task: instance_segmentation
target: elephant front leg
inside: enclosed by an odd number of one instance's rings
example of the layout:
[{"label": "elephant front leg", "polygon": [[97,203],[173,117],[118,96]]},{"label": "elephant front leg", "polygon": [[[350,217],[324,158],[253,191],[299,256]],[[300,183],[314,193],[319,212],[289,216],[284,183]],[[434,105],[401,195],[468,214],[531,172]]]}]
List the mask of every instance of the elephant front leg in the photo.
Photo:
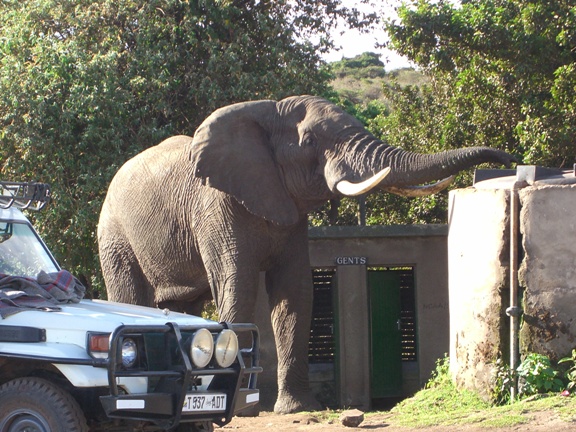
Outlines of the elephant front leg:
[{"label": "elephant front leg", "polygon": [[307,229],[305,225],[299,235],[292,237],[290,244],[279,259],[276,266],[266,272],[266,284],[268,292],[271,311],[271,318],[276,344],[278,359],[278,397],[273,410],[278,413],[288,413],[302,411],[321,410],[321,406],[312,395],[310,390],[308,372],[308,355],[313,296],[313,284],[308,252]]}]

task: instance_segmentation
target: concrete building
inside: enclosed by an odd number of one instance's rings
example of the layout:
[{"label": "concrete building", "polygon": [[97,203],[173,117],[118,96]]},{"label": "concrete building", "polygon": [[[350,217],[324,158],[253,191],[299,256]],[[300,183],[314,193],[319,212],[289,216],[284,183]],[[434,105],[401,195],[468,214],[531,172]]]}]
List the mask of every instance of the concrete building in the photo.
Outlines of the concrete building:
[{"label": "concrete building", "polygon": [[[311,228],[309,232],[311,263],[315,284],[314,309],[309,356],[311,385],[318,399],[329,407],[354,407],[369,409],[381,400],[409,396],[421,388],[435,368],[435,361],[447,354],[449,347],[449,332],[447,254],[447,225],[418,225],[411,226],[332,227]],[[275,368],[276,359],[264,289],[262,283],[257,323],[263,336],[262,355],[265,371],[259,380],[264,408],[270,408],[276,395]]]}]

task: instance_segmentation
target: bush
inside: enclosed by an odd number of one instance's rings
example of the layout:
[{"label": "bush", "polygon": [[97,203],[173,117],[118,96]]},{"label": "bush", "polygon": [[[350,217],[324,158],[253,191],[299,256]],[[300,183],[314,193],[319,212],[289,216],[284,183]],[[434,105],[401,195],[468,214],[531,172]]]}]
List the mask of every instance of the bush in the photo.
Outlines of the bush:
[{"label": "bush", "polygon": [[564,374],[568,382],[567,387],[568,390],[573,390],[576,385],[576,349],[572,349],[571,356],[562,358],[559,362],[559,364],[567,363],[568,367]]},{"label": "bush", "polygon": [[521,397],[526,397],[540,393],[557,392],[561,391],[564,387],[563,381],[558,377],[559,373],[552,366],[549,358],[545,355],[534,353],[529,353],[517,369],[518,383],[518,395]]}]

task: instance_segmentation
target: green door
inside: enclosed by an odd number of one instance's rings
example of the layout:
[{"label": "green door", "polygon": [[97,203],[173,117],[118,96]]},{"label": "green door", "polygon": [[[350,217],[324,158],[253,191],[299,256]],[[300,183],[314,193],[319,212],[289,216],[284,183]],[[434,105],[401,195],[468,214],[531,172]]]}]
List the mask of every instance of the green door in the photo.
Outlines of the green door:
[{"label": "green door", "polygon": [[371,397],[375,399],[396,396],[400,394],[402,383],[402,342],[400,326],[401,305],[400,294],[400,273],[395,271],[379,270],[368,270],[368,284],[370,299],[371,341],[372,358],[371,379]]}]

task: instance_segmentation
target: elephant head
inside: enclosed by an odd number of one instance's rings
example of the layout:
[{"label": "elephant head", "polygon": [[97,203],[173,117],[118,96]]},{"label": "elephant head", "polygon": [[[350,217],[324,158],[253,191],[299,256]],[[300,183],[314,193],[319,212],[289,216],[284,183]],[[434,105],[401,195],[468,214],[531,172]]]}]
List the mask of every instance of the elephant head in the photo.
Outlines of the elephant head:
[{"label": "elephant head", "polygon": [[[206,119],[196,132],[190,150],[195,175],[203,179],[206,184],[233,196],[252,213],[276,224],[285,225],[294,224],[310,211],[330,199],[363,194],[376,188],[397,194],[411,196],[434,193],[447,186],[454,174],[480,163],[493,162],[508,166],[515,159],[504,151],[483,147],[464,148],[435,154],[418,154],[393,147],[371,135],[358,120],[335,105],[319,97],[307,96],[294,96],[278,102],[266,100],[232,105],[218,110]],[[418,186],[439,179],[445,180],[428,187]]]}]

